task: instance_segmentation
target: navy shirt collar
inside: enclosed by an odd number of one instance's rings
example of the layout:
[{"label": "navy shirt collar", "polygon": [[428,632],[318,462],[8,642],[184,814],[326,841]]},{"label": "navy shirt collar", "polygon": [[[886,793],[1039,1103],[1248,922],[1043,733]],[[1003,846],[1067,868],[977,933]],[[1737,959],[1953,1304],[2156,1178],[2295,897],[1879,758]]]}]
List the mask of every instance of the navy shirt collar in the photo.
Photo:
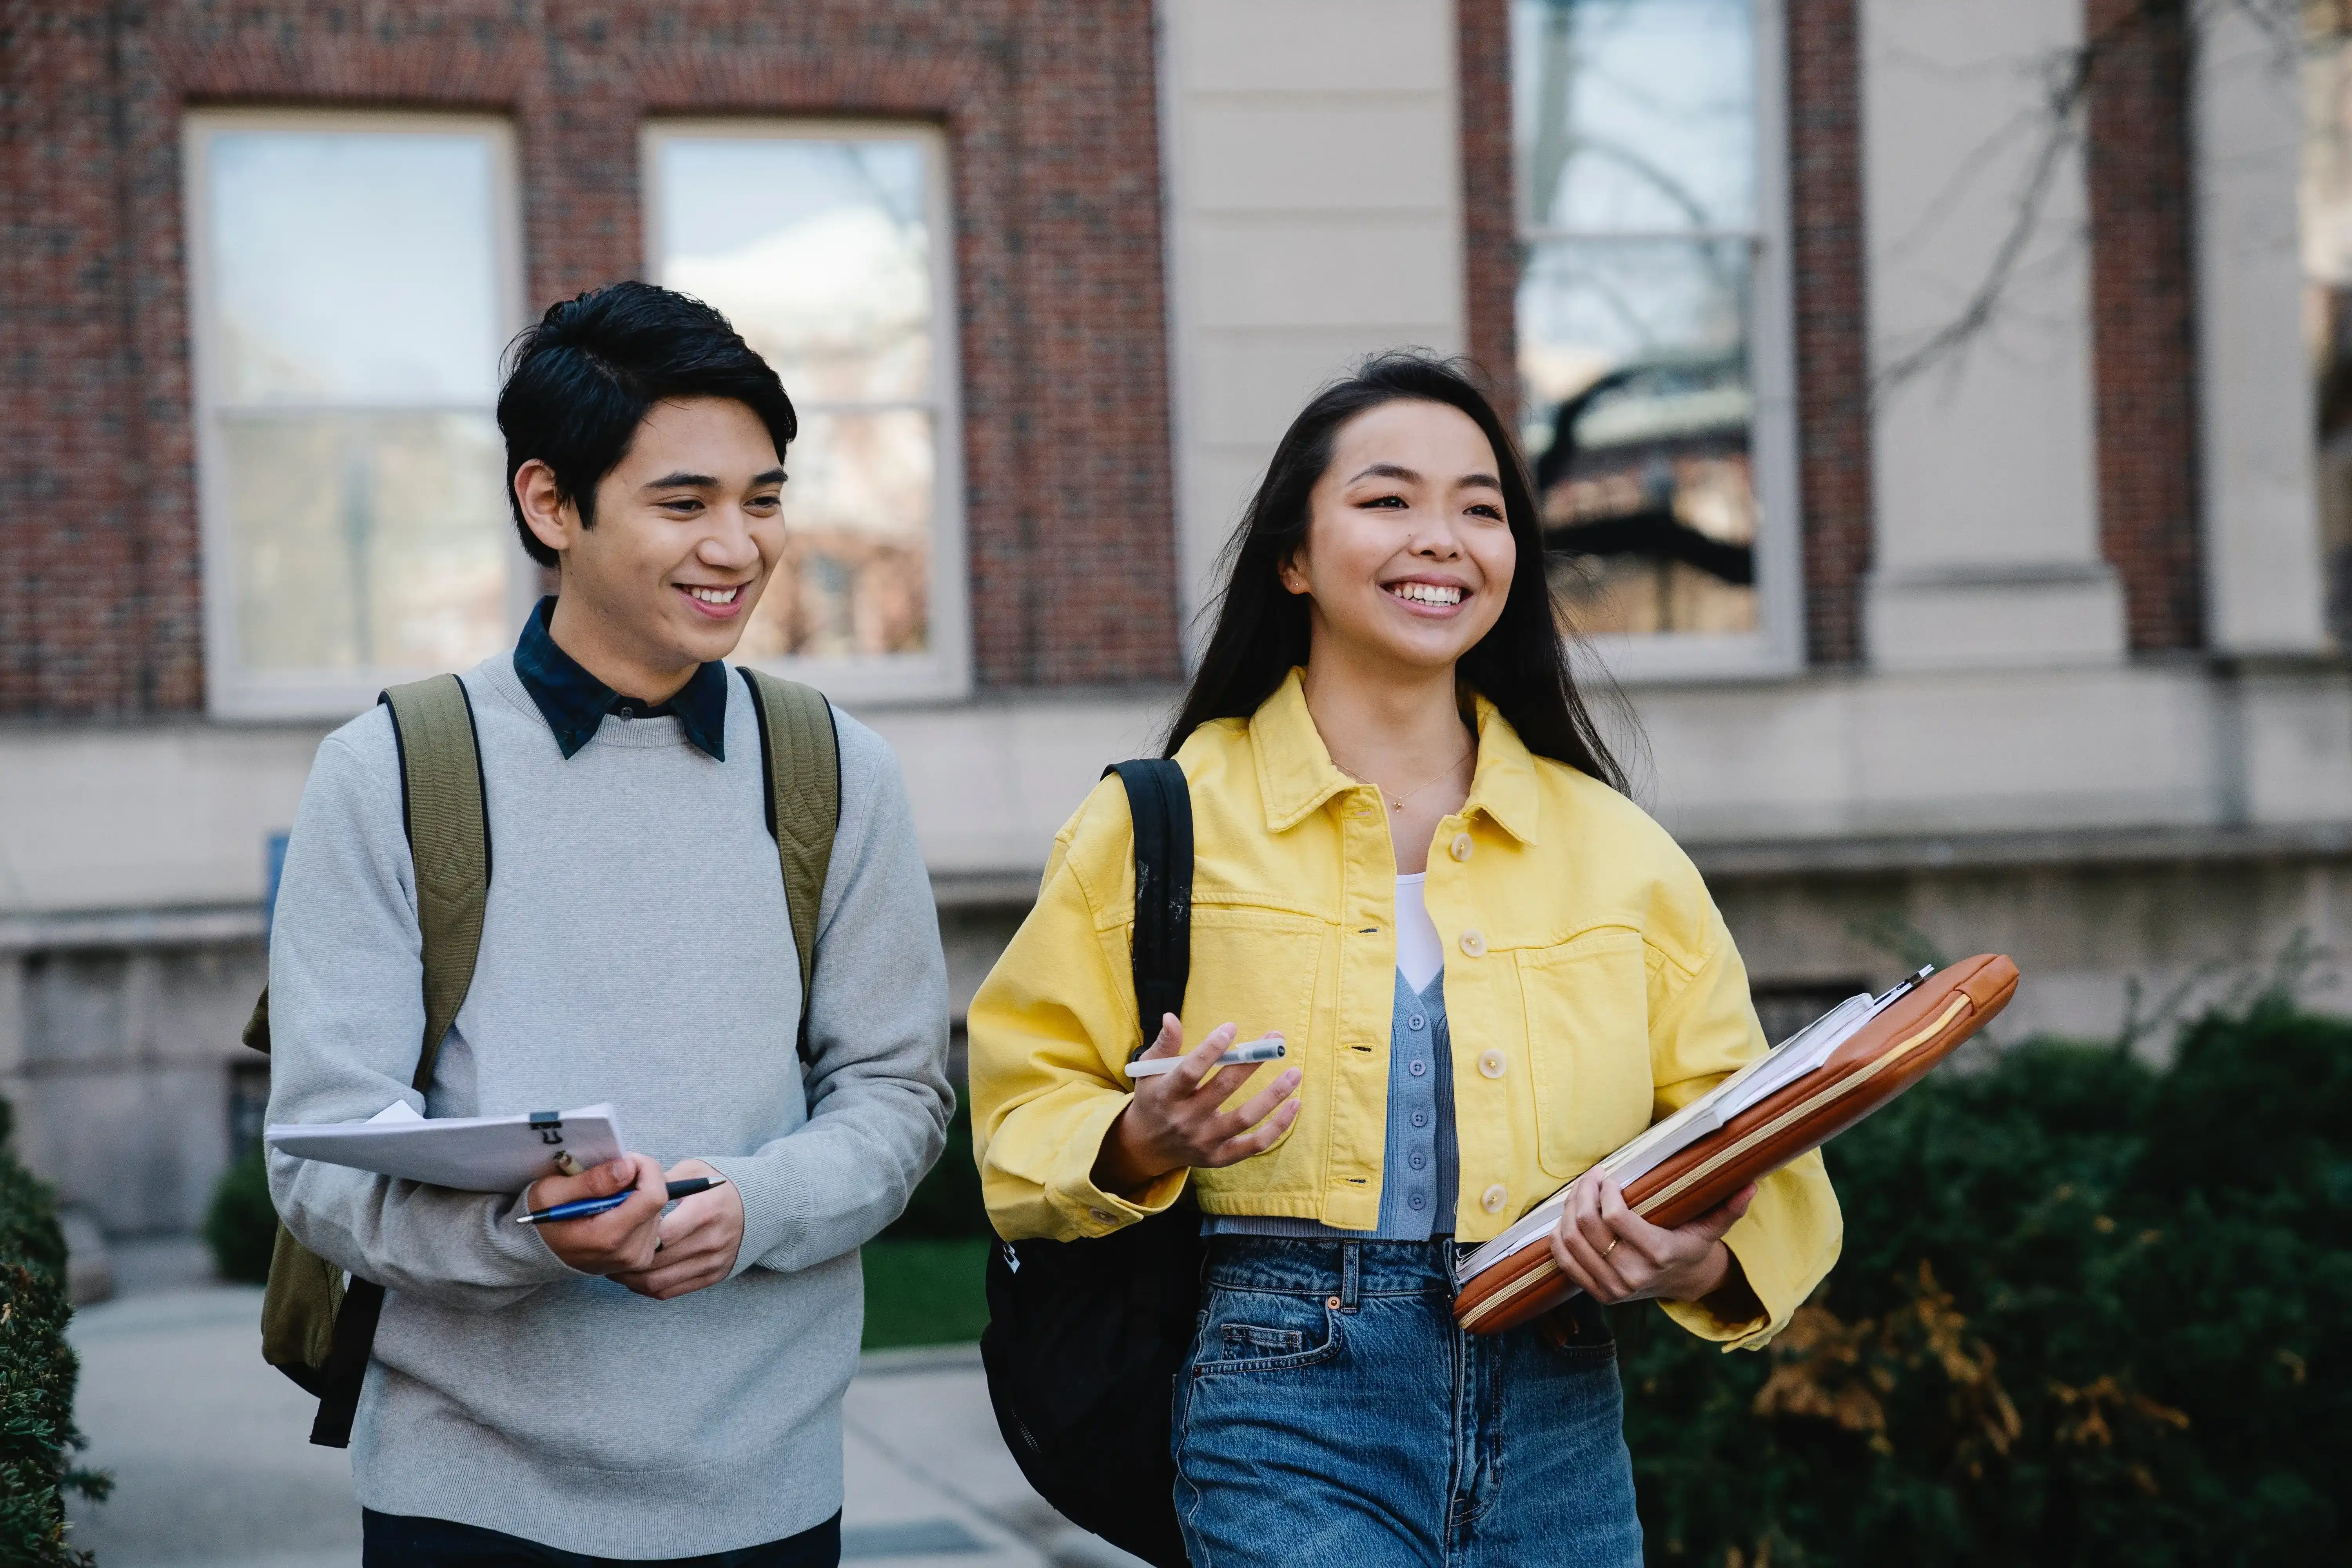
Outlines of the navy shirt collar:
[{"label": "navy shirt collar", "polygon": [[680,690],[659,705],[619,694],[592,675],[555,642],[548,628],[556,600],[551,596],[542,599],[527,620],[512,658],[517,675],[542,715],[567,761],[589,742],[608,713],[629,718],[676,717],[687,740],[715,760],[723,761],[727,681],[723,662],[703,662]]}]

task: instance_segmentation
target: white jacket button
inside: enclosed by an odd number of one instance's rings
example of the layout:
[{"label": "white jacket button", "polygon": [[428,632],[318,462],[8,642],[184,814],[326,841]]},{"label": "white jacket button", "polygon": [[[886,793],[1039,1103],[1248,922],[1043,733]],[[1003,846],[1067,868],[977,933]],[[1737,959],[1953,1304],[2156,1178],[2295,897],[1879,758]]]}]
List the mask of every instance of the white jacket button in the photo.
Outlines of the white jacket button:
[{"label": "white jacket button", "polygon": [[1472,856],[1474,846],[1471,836],[1465,831],[1457,833],[1453,838],[1450,845],[1450,853],[1456,861],[1466,861]]},{"label": "white jacket button", "polygon": [[1506,1074],[1507,1062],[1503,1053],[1497,1048],[1490,1047],[1481,1053],[1478,1058],[1478,1068],[1482,1075],[1490,1079],[1499,1079]]},{"label": "white jacket button", "polygon": [[1501,1184],[1497,1183],[1487,1187],[1482,1195],[1481,1205],[1487,1214],[1499,1214],[1505,1206],[1507,1197],[1507,1188]]},{"label": "white jacket button", "polygon": [[1481,932],[1474,929],[1464,930],[1459,938],[1459,945],[1462,952],[1468,956],[1475,958],[1482,956],[1487,949]]}]

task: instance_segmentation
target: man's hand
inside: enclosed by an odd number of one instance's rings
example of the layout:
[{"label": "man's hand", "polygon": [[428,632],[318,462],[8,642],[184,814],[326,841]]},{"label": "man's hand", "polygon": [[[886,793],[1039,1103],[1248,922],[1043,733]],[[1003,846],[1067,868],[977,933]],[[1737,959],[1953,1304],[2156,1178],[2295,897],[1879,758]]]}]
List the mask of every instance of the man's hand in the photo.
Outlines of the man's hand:
[{"label": "man's hand", "polygon": [[646,1268],[654,1258],[658,1240],[657,1230],[666,1199],[663,1171],[651,1156],[631,1153],[572,1177],[548,1177],[535,1183],[522,1194],[525,1210],[550,1208],[561,1204],[630,1192],[627,1201],[617,1208],[590,1217],[541,1224],[537,1228],[553,1254],[570,1268],[587,1274],[608,1275]]},{"label": "man's hand", "polygon": [[1578,1179],[1549,1247],[1562,1274],[1601,1303],[1612,1305],[1643,1299],[1696,1301],[1743,1279],[1722,1237],[1748,1208],[1757,1190],[1752,1183],[1713,1209],[1682,1226],[1669,1229],[1651,1225],[1626,1206],[1620,1184],[1598,1169]]},{"label": "man's hand", "polygon": [[[1234,1080],[1217,1081],[1223,1072],[1250,1073],[1254,1066],[1219,1067],[1218,1060],[1234,1041],[1237,1026],[1227,1022],[1211,1032],[1174,1071],[1138,1080],[1133,1099],[1109,1127],[1094,1168],[1093,1181],[1106,1192],[1137,1193],[1165,1173],[1184,1167],[1220,1169],[1269,1150],[1299,1114],[1295,1094],[1303,1074],[1295,1067],[1277,1074],[1259,1093],[1230,1113],[1220,1109]],[[1175,1014],[1166,1014],[1160,1033],[1142,1057],[1147,1059],[1171,1056],[1181,1051],[1181,1026]]]},{"label": "man's hand", "polygon": [[[744,1215],[740,1195],[731,1182],[683,1199],[658,1222],[659,1252],[646,1268],[616,1272],[612,1277],[634,1291],[659,1300],[670,1300],[726,1279],[732,1272],[743,1236]],[[721,1173],[700,1159],[688,1159],[670,1168],[665,1179],[719,1178]]]}]

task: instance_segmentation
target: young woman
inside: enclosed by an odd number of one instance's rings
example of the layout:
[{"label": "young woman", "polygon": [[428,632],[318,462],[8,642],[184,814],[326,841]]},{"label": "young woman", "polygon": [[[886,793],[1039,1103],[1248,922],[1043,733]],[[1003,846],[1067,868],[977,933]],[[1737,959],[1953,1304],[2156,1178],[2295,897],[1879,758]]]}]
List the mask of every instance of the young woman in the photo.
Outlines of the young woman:
[{"label": "young woman", "polygon": [[[1491,1337],[1463,1336],[1451,1321],[1454,1259],[1765,1047],[1736,950],[1688,858],[1633,804],[1576,689],[1543,572],[1539,521],[1525,468],[1492,406],[1449,365],[1391,354],[1315,398],[1286,434],[1241,527],[1214,635],[1169,741],[1193,799],[1195,853],[1189,991],[1148,1054],[1189,1053],[1179,1070],[1132,1084],[1120,1072],[1139,1033],[1127,969],[1133,895],[1129,815],[1117,782],[1097,788],[1058,836],[1038,902],[970,1008],[971,1078],[987,1205],[1005,1236],[1096,1237],[1169,1207],[1189,1188],[1211,1238],[1201,1325],[1176,1393],[1177,1509],[1194,1565],[1636,1564],[1642,1555],[1605,1304],[1652,1299],[1696,1335],[1755,1348],[1784,1324],[1838,1255],[1840,1217],[1817,1154],[1677,1230],[1650,1226],[1606,1178],[1583,1178],[1551,1248],[1585,1295],[1535,1324]],[[1288,1042],[1285,1063],[1213,1069],[1229,1043],[1274,1033]]]}]

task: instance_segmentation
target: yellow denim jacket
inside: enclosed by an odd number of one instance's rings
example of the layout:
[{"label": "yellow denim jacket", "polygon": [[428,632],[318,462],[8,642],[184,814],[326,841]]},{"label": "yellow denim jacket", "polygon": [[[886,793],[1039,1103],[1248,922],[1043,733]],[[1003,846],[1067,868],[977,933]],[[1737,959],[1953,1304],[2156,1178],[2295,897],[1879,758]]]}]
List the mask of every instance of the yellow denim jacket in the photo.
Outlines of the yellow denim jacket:
[{"label": "yellow denim jacket", "polygon": [[[1236,1081],[1233,1103],[1286,1065],[1302,1069],[1301,1114],[1273,1150],[1229,1168],[1171,1173],[1131,1201],[1089,1179],[1105,1131],[1131,1097],[1118,1070],[1140,1038],[1129,968],[1133,893],[1130,820],[1122,786],[1107,778],[1059,833],[1034,906],[969,1008],[970,1076],[978,1161],[991,1220],[1006,1237],[1099,1236],[1169,1206],[1189,1181],[1207,1213],[1307,1216],[1341,1228],[1370,1229],[1380,1210],[1395,959],[1393,849],[1379,793],[1334,766],[1310,716],[1297,670],[1250,719],[1203,725],[1176,756],[1191,785],[1195,846],[1186,1040],[1234,1021],[1244,1039],[1278,1030],[1292,1054]],[[1488,1239],[1590,1165],[1765,1049],[1739,956],[1695,868],[1664,831],[1617,792],[1568,766],[1530,753],[1498,710],[1481,699],[1475,779],[1463,809],[1439,825],[1429,858],[1424,901],[1443,941],[1459,1151],[1458,1239]],[[1737,1346],[1759,1347],[1784,1324],[1839,1257],[1842,1218],[1818,1152],[1768,1179],[1727,1240],[1767,1316],[1727,1323],[1696,1302],[1665,1306],[1692,1332]]]}]

